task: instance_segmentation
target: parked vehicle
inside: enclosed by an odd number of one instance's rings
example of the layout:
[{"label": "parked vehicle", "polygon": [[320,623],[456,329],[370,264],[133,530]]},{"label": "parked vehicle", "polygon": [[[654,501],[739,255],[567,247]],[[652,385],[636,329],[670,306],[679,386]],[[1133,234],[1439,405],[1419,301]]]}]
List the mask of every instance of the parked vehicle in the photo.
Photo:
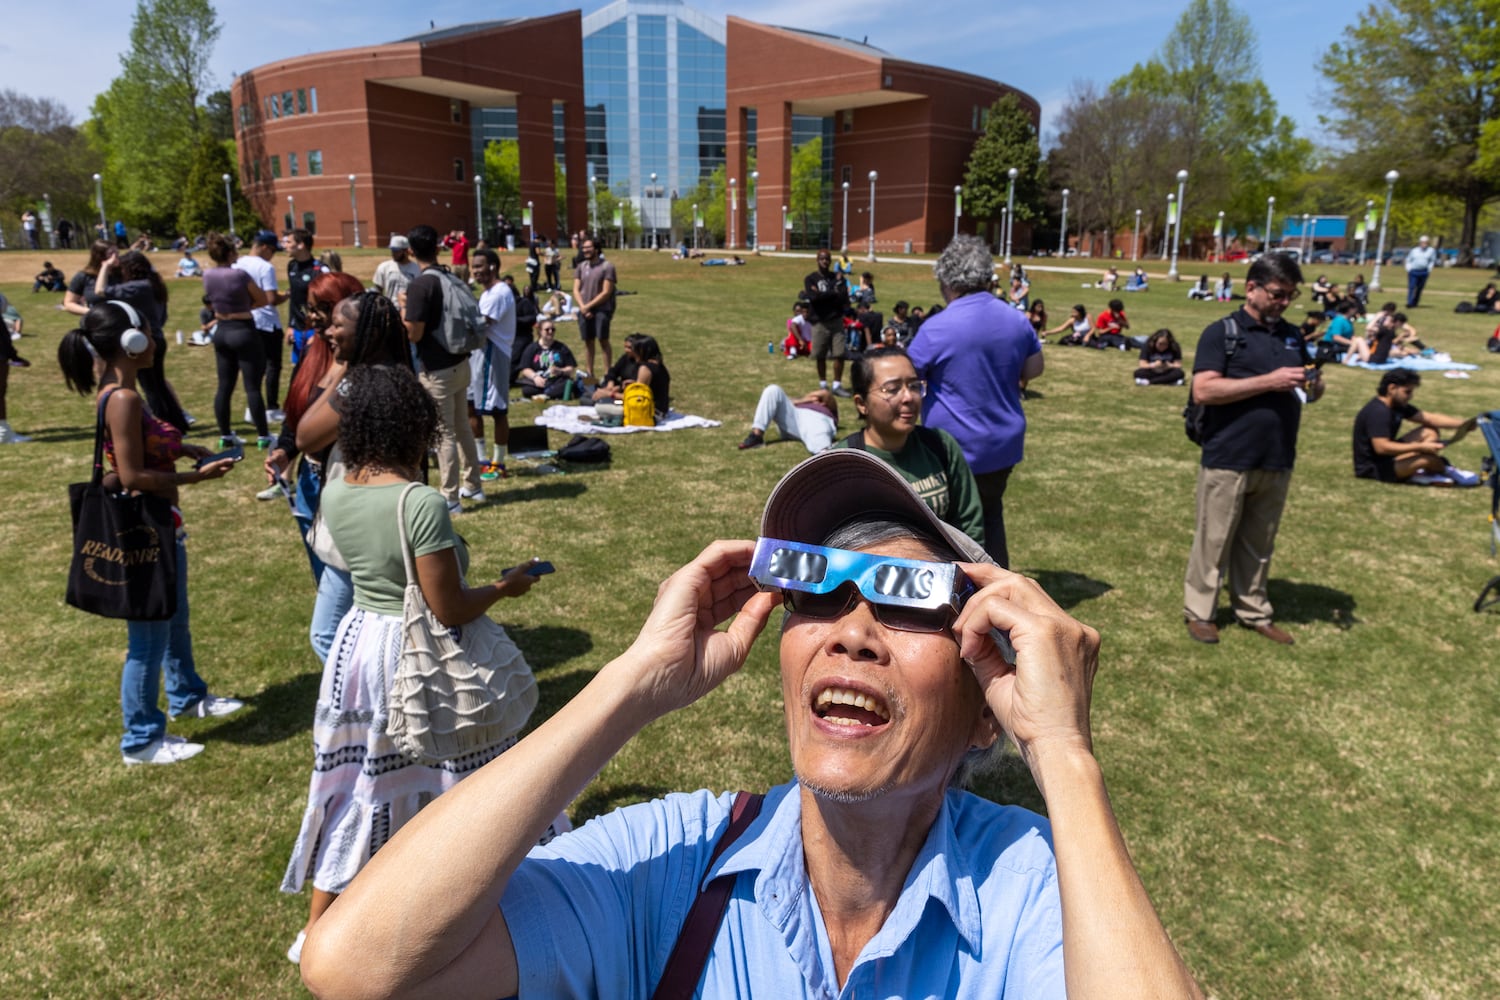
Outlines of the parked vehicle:
[{"label": "parked vehicle", "polygon": [[1354,264],[1358,262],[1358,255],[1350,251],[1340,251],[1335,256],[1334,262],[1338,264]]},{"label": "parked vehicle", "polygon": [[1392,250],[1387,258],[1386,263],[1391,266],[1398,266],[1402,265],[1409,251],[1410,247],[1397,247]]},{"label": "parked vehicle", "polygon": [[1331,250],[1323,249],[1312,252],[1309,259],[1311,263],[1318,264],[1334,264],[1335,256]]}]

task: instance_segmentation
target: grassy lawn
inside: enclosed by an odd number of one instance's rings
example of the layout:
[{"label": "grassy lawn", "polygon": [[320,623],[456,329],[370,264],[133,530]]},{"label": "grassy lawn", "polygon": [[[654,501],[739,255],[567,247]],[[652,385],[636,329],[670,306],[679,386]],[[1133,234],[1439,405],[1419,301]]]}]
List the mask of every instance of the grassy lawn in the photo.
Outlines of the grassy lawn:
[{"label": "grassy lawn", "polygon": [[[1330,368],[1326,398],[1308,409],[1270,590],[1279,621],[1298,641],[1285,649],[1232,625],[1217,648],[1191,643],[1181,624],[1181,580],[1191,536],[1196,450],[1181,433],[1183,389],[1135,387],[1133,354],[1048,347],[1046,374],[1031,385],[1027,458],[1012,478],[1006,505],[1012,562],[1105,638],[1094,704],[1096,743],[1129,844],[1170,932],[1213,997],[1471,997],[1500,995],[1496,736],[1500,615],[1469,609],[1479,589],[1500,567],[1487,551],[1489,492],[1393,487],[1352,479],[1349,440],[1354,413],[1374,393],[1375,373]],[[34,443],[0,449],[0,490],[12,507],[0,527],[0,605],[7,609],[0,660],[0,997],[286,997],[304,992],[283,952],[306,917],[307,899],[277,892],[305,799],[318,666],[305,637],[315,592],[286,506],[254,500],[264,481],[253,457],[224,480],[186,489],[196,660],[214,691],[250,701],[237,717],[174,724],[173,731],[209,744],[202,756],[172,768],[124,768],[117,750],[124,625],[83,615],[62,603],[70,546],[65,485],[88,476],[93,410],[64,387],[53,356],[70,318],[29,287],[42,255],[0,255],[0,287],[25,313],[28,336],[17,345],[34,367],[10,373],[10,421]],[[795,395],[816,384],[811,362],[768,355],[811,260],[753,259],[747,267],[704,269],[642,252],[615,254],[622,289],[615,340],[642,329],[663,343],[677,409],[722,421],[720,429],[611,437],[613,464],[559,475],[517,475],[491,488],[491,505],[460,520],[479,577],[536,554],[559,567],[524,599],[496,606],[541,682],[540,719],[561,705],[633,637],[660,580],[714,537],[753,537],[767,491],[805,452],[795,441],[738,453],[760,387],[775,380]],[[672,789],[762,788],[787,776],[774,644],[762,638],[745,669],[705,701],[642,732],[573,805],[575,821]],[[1430,345],[1486,367],[1465,381],[1426,375],[1416,405],[1453,415],[1500,407],[1495,366],[1483,346],[1494,320],[1451,311],[1486,281],[1483,271],[1438,271],[1412,321]],[[1222,306],[1189,302],[1152,259],[1153,290],[1125,298],[1135,334],[1171,327],[1188,350]],[[172,346],[167,369],[199,422],[194,440],[212,439],[212,350]],[[1108,296],[1088,288],[1104,262],[1078,261],[1080,273],[1035,271],[1033,287],[1058,323],[1075,301],[1097,313]],[[928,268],[895,261],[874,265],[881,308],[938,299]],[[198,283],[174,280],[170,330],[196,327]],[[983,791],[1039,809],[1037,791],[1019,766]],[[1455,463],[1477,470],[1485,445],[1477,434],[1453,449]],[[367,278],[379,255],[345,252],[346,267]],[[1389,297],[1402,299],[1404,271],[1384,269]],[[49,254],[70,275],[83,255]],[[1308,268],[1347,281],[1354,268]],[[513,423],[540,408],[514,403]]]}]

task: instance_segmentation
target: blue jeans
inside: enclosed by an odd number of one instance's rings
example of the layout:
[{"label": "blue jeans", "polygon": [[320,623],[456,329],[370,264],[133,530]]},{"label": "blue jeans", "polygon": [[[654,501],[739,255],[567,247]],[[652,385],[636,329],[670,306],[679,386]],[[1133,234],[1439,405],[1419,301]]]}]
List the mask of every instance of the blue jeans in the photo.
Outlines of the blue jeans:
[{"label": "blue jeans", "polygon": [[294,327],[291,332],[293,336],[290,361],[293,369],[299,364],[303,354],[307,340],[316,334],[313,329],[298,329]]},{"label": "blue jeans", "polygon": [[173,618],[166,621],[127,621],[127,655],[121,679],[121,699],[125,731],[120,744],[122,751],[138,750],[165,734],[167,718],[157,705],[162,671],[166,673],[169,708],[174,715],[185,711],[207,694],[207,686],[195,670],[189,619],[187,558],[183,539],[178,539],[176,545],[178,565],[177,592],[178,608]]},{"label": "blue jeans", "polygon": [[1429,271],[1423,270],[1408,271],[1408,281],[1407,308],[1413,308],[1419,305],[1420,298],[1429,276]]},{"label": "blue jeans", "polygon": [[304,459],[298,463],[295,481],[293,514],[300,532],[316,584],[321,582],[325,566],[307,544],[306,539],[315,515],[319,507],[323,480],[310,461]]},{"label": "blue jeans", "polygon": [[342,619],[352,606],[353,594],[352,578],[349,573],[331,566],[325,566],[319,584],[310,627],[310,642],[321,663],[326,663],[334,639]]}]

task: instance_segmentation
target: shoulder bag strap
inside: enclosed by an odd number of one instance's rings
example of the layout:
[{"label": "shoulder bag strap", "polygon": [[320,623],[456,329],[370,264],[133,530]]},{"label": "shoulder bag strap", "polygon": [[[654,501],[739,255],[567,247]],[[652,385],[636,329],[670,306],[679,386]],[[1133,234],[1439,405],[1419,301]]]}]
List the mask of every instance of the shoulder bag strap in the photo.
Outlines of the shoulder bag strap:
[{"label": "shoulder bag strap", "polygon": [[415,564],[407,534],[404,515],[405,502],[409,493],[421,484],[412,481],[404,488],[398,499],[397,517],[398,521],[398,536],[401,541],[403,559],[408,586],[417,582],[417,578]]},{"label": "shoulder bag strap", "polygon": [[96,433],[94,446],[93,467],[91,482],[93,486],[97,487],[101,485],[103,476],[103,446],[105,427],[105,414],[108,402],[110,398],[116,390],[112,388],[103,394],[99,401],[96,416]]},{"label": "shoulder bag strap", "polygon": [[867,451],[864,429],[860,429],[846,437],[845,442],[852,450]]},{"label": "shoulder bag strap", "polygon": [[[716,878],[698,894],[687,916],[661,978],[652,996],[652,1000],[685,1000],[692,997],[700,979],[736,880],[736,874],[725,874]],[[765,796],[742,791],[737,794],[732,808],[730,822],[717,842],[708,864],[710,869],[726,849],[740,837],[758,815]]]}]

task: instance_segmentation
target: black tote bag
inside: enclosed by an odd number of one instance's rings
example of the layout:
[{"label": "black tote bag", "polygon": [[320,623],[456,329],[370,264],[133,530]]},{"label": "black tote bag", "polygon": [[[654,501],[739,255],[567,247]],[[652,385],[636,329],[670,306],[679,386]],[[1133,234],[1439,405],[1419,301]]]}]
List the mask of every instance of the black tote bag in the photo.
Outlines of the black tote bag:
[{"label": "black tote bag", "polygon": [[160,496],[111,491],[102,486],[104,413],[110,393],[105,395],[98,406],[92,480],[68,485],[74,536],[74,551],[67,584],[66,603],[83,611],[108,618],[153,621],[171,619],[177,610],[177,569],[175,527],[171,503]]}]

